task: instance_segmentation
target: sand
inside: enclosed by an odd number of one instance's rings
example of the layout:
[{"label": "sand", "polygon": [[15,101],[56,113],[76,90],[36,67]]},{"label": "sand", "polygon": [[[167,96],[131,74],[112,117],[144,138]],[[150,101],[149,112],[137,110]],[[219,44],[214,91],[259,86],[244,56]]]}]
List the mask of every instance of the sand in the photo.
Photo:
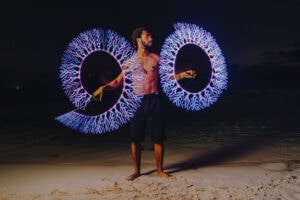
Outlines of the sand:
[{"label": "sand", "polygon": [[206,167],[173,173],[169,179],[157,177],[152,167],[148,167],[144,168],[145,174],[133,181],[127,181],[126,177],[131,170],[131,166],[111,166],[79,165],[68,163],[63,164],[12,164],[0,166],[0,200],[9,199],[68,199],[72,200],[87,199],[193,199],[300,199],[300,169],[291,170],[283,163],[270,163],[259,166],[238,166]]},{"label": "sand", "polygon": [[[127,181],[126,177],[133,172],[133,167],[130,152],[128,136],[121,133],[111,134],[103,137],[99,136],[85,136],[66,131],[66,129],[49,129],[36,126],[32,131],[22,132],[23,128],[19,130],[14,129],[2,135],[0,151],[0,200],[54,200],[117,199],[170,199],[174,200],[191,199],[241,199],[267,199],[280,199],[295,200],[300,199],[300,178],[299,145],[298,141],[290,137],[276,139],[268,137],[257,140],[249,139],[249,135],[245,136],[235,136],[237,140],[225,135],[225,130],[218,138],[218,134],[211,134],[206,136],[191,134],[184,136],[169,134],[169,139],[166,143],[164,170],[172,176],[167,179],[156,176],[154,157],[150,142],[143,144],[141,176],[133,181]],[[202,137],[201,141],[196,139]],[[187,132],[187,127],[183,131]]]},{"label": "sand", "polygon": [[167,123],[168,138],[166,149],[164,168],[172,177],[167,179],[156,177],[153,149],[149,143],[145,144],[142,156],[142,176],[132,181],[127,181],[126,177],[134,171],[130,154],[130,142],[128,130],[124,130],[104,136],[85,136],[79,133],[75,133],[51,120],[32,121],[29,117],[22,117],[19,122],[15,123],[14,115],[2,117],[8,121],[14,120],[10,125],[1,124],[0,145],[0,200],[74,200],[107,199],[111,200],[142,199],[169,199],[173,200],[192,199],[217,199],[277,200],[281,199],[294,200],[300,199],[300,136],[298,120],[298,110],[291,116],[289,110],[281,108],[287,112],[284,122],[281,111],[274,117],[270,115],[257,115],[257,109],[253,111],[252,117],[249,107],[247,117],[231,115],[231,119],[208,113],[198,116],[188,115],[179,117],[175,116]]}]

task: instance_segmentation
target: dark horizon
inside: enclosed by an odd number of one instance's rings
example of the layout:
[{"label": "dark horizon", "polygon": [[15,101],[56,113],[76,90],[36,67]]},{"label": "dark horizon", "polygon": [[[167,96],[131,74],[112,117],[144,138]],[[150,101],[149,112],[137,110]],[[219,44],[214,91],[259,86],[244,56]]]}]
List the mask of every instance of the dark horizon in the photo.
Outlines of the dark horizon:
[{"label": "dark horizon", "polygon": [[[300,3],[296,1],[274,2],[270,0],[264,1],[254,1],[247,3],[229,1],[229,2],[192,2],[187,1],[183,4],[178,2],[154,2],[143,8],[144,14],[140,15],[137,1],[108,2],[105,6],[98,2],[89,1],[84,3],[75,2],[71,4],[60,2],[54,2],[43,5],[37,2],[24,3],[17,6],[9,5],[3,17],[5,19],[0,51],[3,57],[0,67],[1,90],[4,95],[1,99],[2,105],[8,107],[14,107],[19,104],[33,109],[32,104],[44,103],[51,107],[44,109],[57,112],[74,108],[62,90],[59,72],[63,53],[73,38],[84,31],[99,27],[113,30],[124,37],[130,42],[131,31],[138,26],[145,26],[150,29],[154,37],[154,51],[159,53],[164,40],[174,31],[173,24],[177,22],[183,22],[192,23],[202,27],[213,35],[221,49],[226,61],[228,74],[228,86],[216,103],[206,110],[224,107],[234,107],[231,102],[224,99],[235,95],[235,102],[248,96],[251,98],[257,96],[263,99],[273,98],[286,98],[289,102],[299,98],[300,79],[297,77],[300,73],[300,29],[298,25]],[[288,106],[286,112],[290,109],[297,113],[300,107],[296,104]],[[268,102],[274,108],[282,106],[276,100]],[[252,101],[254,107],[263,107],[263,102]],[[56,103],[62,104],[62,108],[55,108]]]}]

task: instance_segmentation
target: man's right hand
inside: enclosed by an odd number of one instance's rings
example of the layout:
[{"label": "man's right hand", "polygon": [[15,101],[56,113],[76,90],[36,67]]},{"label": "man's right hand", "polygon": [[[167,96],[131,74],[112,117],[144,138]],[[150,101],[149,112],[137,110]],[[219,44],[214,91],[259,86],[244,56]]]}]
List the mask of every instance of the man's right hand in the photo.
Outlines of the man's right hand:
[{"label": "man's right hand", "polygon": [[93,99],[96,100],[102,101],[102,97],[104,90],[106,86],[107,85],[102,85],[104,86],[100,86],[97,90],[94,91],[93,95]]}]

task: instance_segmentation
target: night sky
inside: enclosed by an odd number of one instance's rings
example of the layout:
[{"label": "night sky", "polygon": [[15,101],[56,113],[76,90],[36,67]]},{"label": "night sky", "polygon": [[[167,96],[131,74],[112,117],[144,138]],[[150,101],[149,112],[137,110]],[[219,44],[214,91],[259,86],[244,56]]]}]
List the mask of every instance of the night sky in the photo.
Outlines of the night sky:
[{"label": "night sky", "polygon": [[266,89],[279,88],[285,90],[293,89],[299,92],[300,58],[300,4],[297,0],[275,1],[270,0],[254,1],[166,1],[109,1],[105,3],[100,1],[81,1],[59,2],[51,1],[47,3],[41,1],[22,3],[10,3],[1,14],[2,23],[1,52],[2,62],[0,66],[1,86],[4,96],[1,100],[16,104],[17,100],[11,101],[12,98],[28,101],[34,101],[44,96],[49,100],[66,101],[60,82],[58,73],[62,55],[70,41],[84,31],[99,27],[113,30],[130,41],[132,30],[139,26],[144,26],[151,30],[154,37],[154,51],[159,52],[166,37],[174,31],[173,24],[177,22],[186,22],[196,24],[202,27],[214,36],[221,49],[226,60],[229,77],[229,89],[237,88],[241,91],[251,88],[258,89]]}]

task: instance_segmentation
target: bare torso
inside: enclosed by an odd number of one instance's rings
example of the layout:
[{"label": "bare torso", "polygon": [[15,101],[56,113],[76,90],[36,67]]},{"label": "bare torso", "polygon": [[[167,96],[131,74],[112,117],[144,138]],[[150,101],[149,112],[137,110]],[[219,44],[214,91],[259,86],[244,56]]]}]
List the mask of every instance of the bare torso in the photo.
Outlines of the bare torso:
[{"label": "bare torso", "polygon": [[158,91],[159,73],[159,57],[158,55],[153,53],[149,53],[147,56],[144,56],[140,57],[142,61],[142,63],[144,70],[144,77],[143,94],[149,94],[154,93]]}]

